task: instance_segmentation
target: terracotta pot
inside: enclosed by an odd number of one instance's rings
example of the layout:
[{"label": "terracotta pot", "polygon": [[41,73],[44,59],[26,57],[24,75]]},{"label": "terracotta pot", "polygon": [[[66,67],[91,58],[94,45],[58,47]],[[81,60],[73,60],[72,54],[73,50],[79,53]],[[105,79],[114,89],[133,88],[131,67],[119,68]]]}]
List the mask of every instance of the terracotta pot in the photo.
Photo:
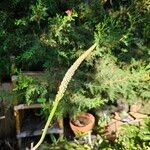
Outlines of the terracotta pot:
[{"label": "terracotta pot", "polygon": [[75,125],[73,121],[71,119],[70,124],[70,126],[74,133],[77,134],[84,134],[92,130],[94,126],[95,122],[95,118],[92,114],[88,113],[82,113],[76,117],[76,118],[80,119],[78,118],[83,118],[87,120],[89,122],[85,125],[81,126]]}]

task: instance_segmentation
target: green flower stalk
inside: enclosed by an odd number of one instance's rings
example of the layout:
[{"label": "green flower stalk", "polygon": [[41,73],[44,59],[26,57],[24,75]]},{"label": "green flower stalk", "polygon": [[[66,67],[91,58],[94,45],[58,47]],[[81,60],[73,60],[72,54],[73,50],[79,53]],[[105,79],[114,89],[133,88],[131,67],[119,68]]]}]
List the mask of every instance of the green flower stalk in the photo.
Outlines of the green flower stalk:
[{"label": "green flower stalk", "polygon": [[43,130],[42,136],[41,137],[38,143],[32,148],[30,149],[35,150],[43,143],[41,142],[43,142],[47,132],[49,126],[52,120],[58,105],[60,100],[61,100],[65,92],[70,81],[72,77],[75,73],[75,72],[83,61],[88,57],[95,48],[97,44],[96,43],[94,44],[86,51],[80,56],[68,70],[65,75],[62,81],[57,94],[55,98],[55,101],[54,101],[52,109],[50,113],[47,121]]}]

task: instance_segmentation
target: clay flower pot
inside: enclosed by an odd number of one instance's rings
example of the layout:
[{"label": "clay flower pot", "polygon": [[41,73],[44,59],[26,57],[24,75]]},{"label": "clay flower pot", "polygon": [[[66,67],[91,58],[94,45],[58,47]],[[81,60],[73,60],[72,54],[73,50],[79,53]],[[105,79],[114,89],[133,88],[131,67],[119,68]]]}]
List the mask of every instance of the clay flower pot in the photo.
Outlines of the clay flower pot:
[{"label": "clay flower pot", "polygon": [[70,126],[73,131],[76,135],[79,134],[77,135],[85,134],[92,130],[95,124],[95,118],[92,114],[88,113],[82,113],[75,118],[75,119],[70,121]]}]

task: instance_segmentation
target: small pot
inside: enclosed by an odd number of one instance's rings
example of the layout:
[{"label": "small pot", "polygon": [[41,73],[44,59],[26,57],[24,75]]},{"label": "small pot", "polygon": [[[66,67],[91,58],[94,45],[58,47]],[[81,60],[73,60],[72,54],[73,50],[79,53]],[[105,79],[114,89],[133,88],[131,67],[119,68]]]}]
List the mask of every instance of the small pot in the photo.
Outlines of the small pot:
[{"label": "small pot", "polygon": [[[75,134],[85,134],[92,130],[95,124],[95,118],[92,114],[88,113],[81,113],[81,114],[77,116],[74,120],[75,121],[71,120],[70,122],[70,126],[71,128]],[[87,124],[84,125],[83,123],[81,127],[81,124],[80,126],[74,123],[74,122],[78,121],[78,123],[80,119],[82,119],[86,120]]]}]

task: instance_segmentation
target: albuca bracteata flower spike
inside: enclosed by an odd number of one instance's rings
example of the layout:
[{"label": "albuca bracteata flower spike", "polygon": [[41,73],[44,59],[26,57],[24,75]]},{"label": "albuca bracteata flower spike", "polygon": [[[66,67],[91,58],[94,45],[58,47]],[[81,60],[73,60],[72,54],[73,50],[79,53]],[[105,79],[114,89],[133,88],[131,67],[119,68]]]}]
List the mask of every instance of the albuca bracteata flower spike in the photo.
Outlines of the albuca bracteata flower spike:
[{"label": "albuca bracteata flower spike", "polygon": [[43,142],[47,132],[49,126],[51,122],[56,110],[60,100],[61,100],[66,90],[68,85],[71,80],[71,79],[75,73],[75,72],[83,61],[88,57],[95,48],[97,44],[96,43],[94,44],[86,51],[80,56],[68,70],[65,75],[59,87],[59,89],[54,101],[52,109],[49,115],[48,119],[44,128],[43,131],[42,135],[38,143],[32,148],[30,149],[32,150],[36,150],[41,144]]}]

